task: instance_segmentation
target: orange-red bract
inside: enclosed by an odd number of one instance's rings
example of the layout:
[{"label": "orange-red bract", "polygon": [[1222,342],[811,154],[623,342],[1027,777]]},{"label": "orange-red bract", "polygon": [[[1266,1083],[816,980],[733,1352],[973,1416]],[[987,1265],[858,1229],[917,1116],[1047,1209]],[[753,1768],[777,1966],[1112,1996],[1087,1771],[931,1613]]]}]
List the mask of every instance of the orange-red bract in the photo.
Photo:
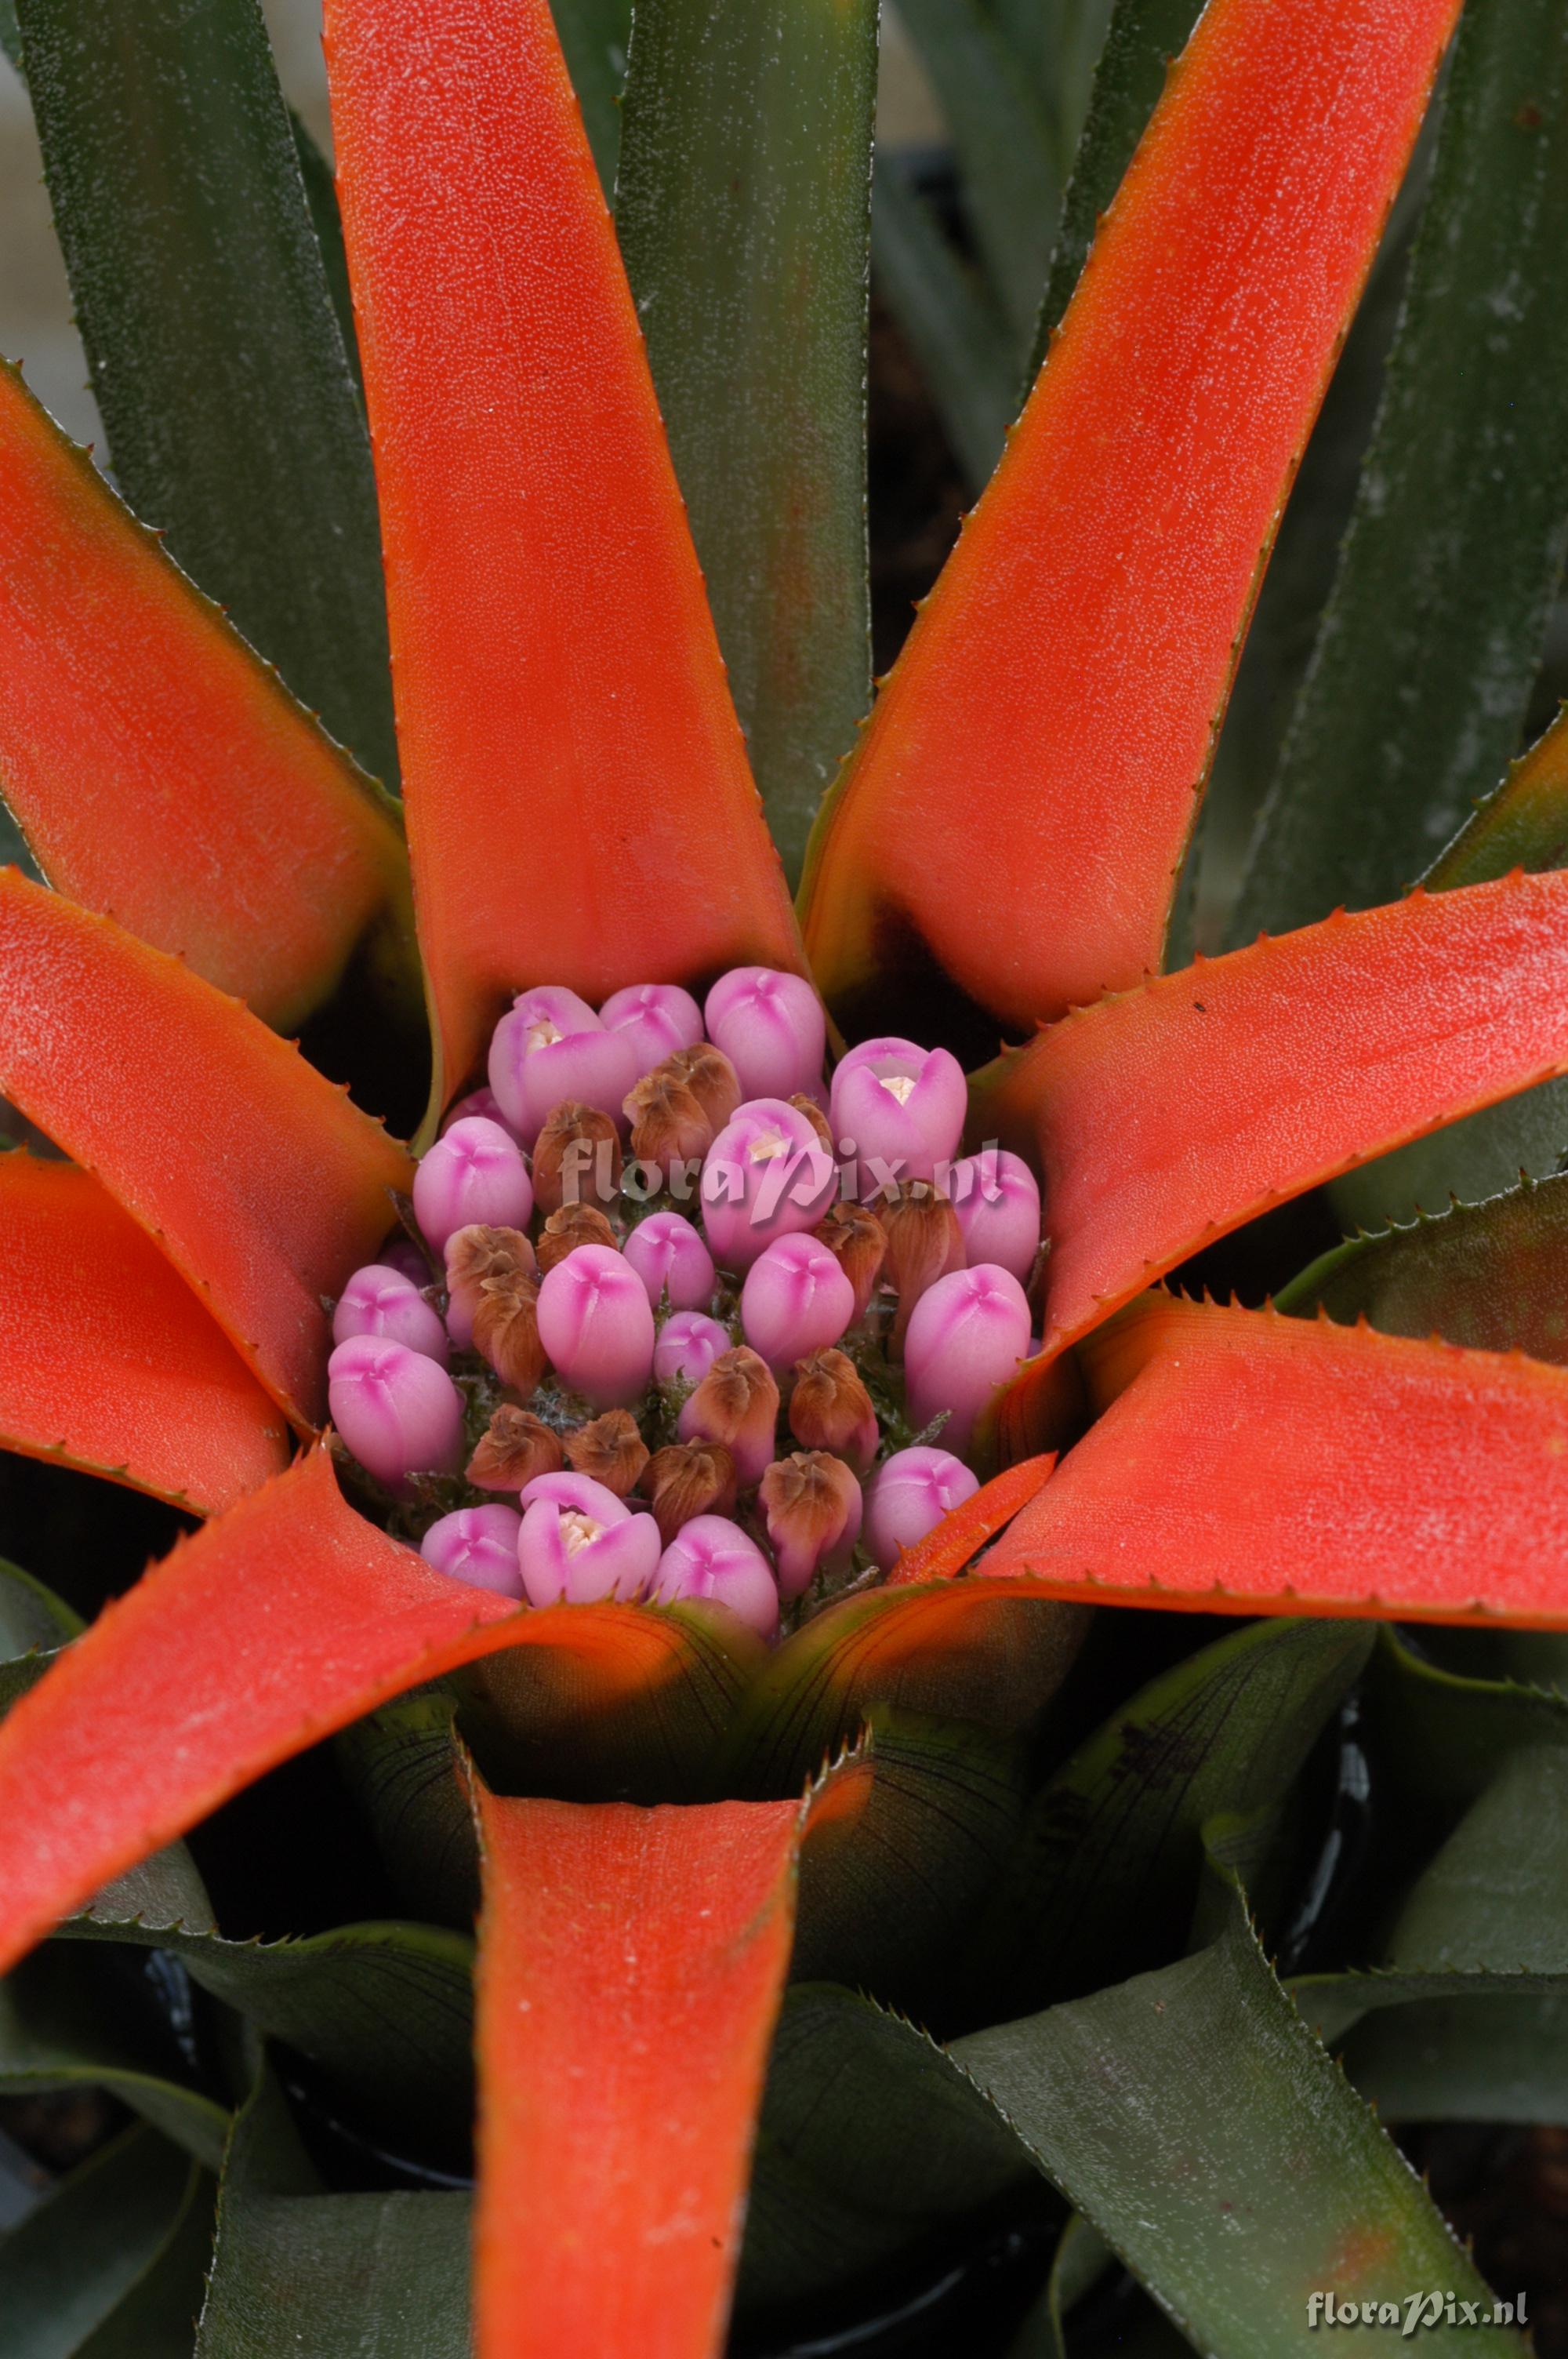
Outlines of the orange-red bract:
[{"label": "orange-red bract", "polygon": [[1081,1348],[1093,1386],[1110,1405],[980,1564],[979,1576],[1034,1579],[1057,1597],[1238,1612],[1282,1611],[1456,1621],[1501,1614],[1537,1626],[1568,1628],[1568,1370],[1523,1358],[1159,1295],[1133,1307]]},{"label": "orange-red bract", "polygon": [[0,365],[0,786],[49,880],[76,901],[111,915],[153,946],[181,953],[198,972],[280,1027],[297,1023],[332,989],[358,940],[388,907],[406,908],[406,861],[395,817],[348,760],[117,499],[86,455],[61,434],[10,367]]},{"label": "orange-red bract", "polygon": [[850,1031],[909,1030],[898,990],[929,968],[1013,1033],[1159,967],[1173,888],[1268,543],[1414,136],[1459,0],[1210,0],[1104,223],[1046,366],[998,470],[918,621],[817,830],[805,892],[806,945],[821,986]]},{"label": "orange-red bract", "polygon": [[288,1453],[287,1423],[182,1277],[91,1175],[71,1166],[15,1153],[0,1157],[0,1447],[97,1472],[205,1514],[218,1512],[283,1468]]},{"label": "orange-red bract", "polygon": [[1046,1453],[1022,1460],[1002,1472],[949,1514],[922,1540],[902,1553],[885,1585],[890,1588],[935,1581],[957,1574],[982,1545],[1005,1525],[1049,1477],[1055,1457]]},{"label": "orange-red bract", "polygon": [[1042,1171],[1047,1234],[1045,1353],[1056,1351],[1197,1248],[1285,1198],[1461,1115],[1568,1069],[1568,872],[1507,879],[1334,919],[1183,971],[1069,1016],[975,1077],[973,1126],[1030,1155]]},{"label": "orange-red bract", "polygon": [[405,1149],[261,1021],[171,957],[10,871],[0,871],[0,1091],[76,1160],[94,1173],[188,1278],[262,1383],[303,1430],[321,1420],[330,1328],[322,1305],[395,1223],[390,1191],[410,1186],[413,1168]]},{"label": "orange-red bract", "polygon": [[481,2081],[476,2301],[478,2359],[556,2359],[573,2352],[602,2359],[690,2359],[720,2348],[740,2240],[754,2115],[790,1952],[802,1803],[793,1800],[647,1809],[497,1798],[480,1788],[475,1795],[485,1882],[478,1974],[478,2030]]},{"label": "orange-red bract", "polygon": [[341,193],[373,440],[384,547],[399,740],[417,907],[446,1094],[460,1084],[509,993],[563,978],[593,999],[636,980],[705,978],[735,962],[799,963],[793,915],[747,765],[621,260],[546,0],[327,0],[327,42]]}]

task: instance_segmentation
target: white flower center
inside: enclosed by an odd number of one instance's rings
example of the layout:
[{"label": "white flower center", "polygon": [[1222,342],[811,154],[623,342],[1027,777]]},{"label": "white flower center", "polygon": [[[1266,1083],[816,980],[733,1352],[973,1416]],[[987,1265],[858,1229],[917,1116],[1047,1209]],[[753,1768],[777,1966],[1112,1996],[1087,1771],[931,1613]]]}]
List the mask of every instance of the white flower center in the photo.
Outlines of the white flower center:
[{"label": "white flower center", "polygon": [[902,1105],[907,1103],[916,1086],[915,1078],[905,1074],[879,1077],[882,1087]]},{"label": "white flower center", "polygon": [[568,1508],[560,1516],[560,1528],[564,1546],[568,1558],[573,1558],[600,1537],[605,1527],[584,1511]]},{"label": "white flower center", "polygon": [[558,1042],[564,1036],[548,1016],[540,1016],[526,1029],[524,1053],[531,1054],[543,1048]]}]

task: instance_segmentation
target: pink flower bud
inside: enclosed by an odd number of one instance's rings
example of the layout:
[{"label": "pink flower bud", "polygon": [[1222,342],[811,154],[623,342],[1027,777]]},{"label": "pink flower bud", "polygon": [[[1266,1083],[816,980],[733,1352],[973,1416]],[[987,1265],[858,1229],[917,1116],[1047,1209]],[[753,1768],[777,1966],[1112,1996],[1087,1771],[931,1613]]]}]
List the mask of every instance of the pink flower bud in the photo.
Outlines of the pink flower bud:
[{"label": "pink flower bud", "polygon": [[854,1141],[860,1166],[858,1192],[868,1202],[892,1180],[933,1178],[938,1162],[949,1161],[956,1153],[967,1115],[967,1087],[961,1066],[947,1049],[926,1050],[907,1039],[884,1036],[853,1049],[834,1071],[829,1106],[835,1136]]},{"label": "pink flower bud", "polygon": [[532,1187],[522,1153],[514,1138],[499,1125],[476,1115],[453,1125],[429,1150],[416,1169],[413,1190],[415,1212],[423,1233],[436,1252],[442,1252],[449,1237],[466,1225],[485,1224],[524,1228],[533,1210]]},{"label": "pink flower bud", "polygon": [[642,1280],[654,1307],[658,1306],[667,1292],[670,1306],[676,1310],[695,1310],[711,1300],[716,1283],[716,1268],[706,1244],[692,1223],[677,1213],[665,1212],[653,1214],[632,1230],[625,1240],[624,1256]]},{"label": "pink flower bud", "polygon": [[488,1087],[480,1087],[458,1101],[448,1110],[441,1123],[441,1132],[443,1136],[458,1121],[476,1116],[487,1119],[510,1131],[510,1126],[495,1095]]},{"label": "pink flower bud", "polygon": [[653,1313],[643,1282],[620,1253],[602,1245],[582,1245],[548,1271],[540,1283],[537,1305],[538,1332],[546,1354],[564,1384],[600,1408],[625,1405],[635,1399],[648,1383],[652,1371],[655,1338]]},{"label": "pink flower bud", "polygon": [[868,1546],[884,1573],[893,1571],[901,1549],[913,1547],[935,1529],[946,1515],[979,1489],[979,1476],[948,1451],[927,1447],[914,1447],[892,1454],[877,1472],[867,1488],[865,1534]]},{"label": "pink flower bud", "polygon": [[778,1628],[780,1594],[762,1550],[739,1527],[722,1516],[704,1514],[687,1522],[663,1553],[658,1565],[653,1595],[662,1604],[701,1600],[721,1604],[763,1637],[771,1637]]},{"label": "pink flower bud", "polygon": [[508,1506],[486,1505],[449,1513],[432,1525],[420,1543],[420,1553],[434,1568],[457,1579],[518,1599],[524,1594],[517,1551],[522,1517]]},{"label": "pink flower bud", "polygon": [[635,1052],[637,1079],[649,1072],[673,1054],[697,1045],[703,1038],[702,1012],[692,995],[677,985],[652,984],[630,986],[611,995],[600,1009],[600,1021],[608,1030],[622,1034],[630,1041]]},{"label": "pink flower bud", "polygon": [[950,1412],[940,1439],[957,1451],[967,1447],[977,1420],[999,1386],[1009,1378],[1030,1346],[1031,1320],[1022,1288],[1012,1275],[996,1265],[983,1264],[943,1277],[920,1298],[909,1322],[903,1347],[910,1420],[918,1430],[942,1411]]},{"label": "pink flower bud", "polygon": [[574,995],[552,986],[523,995],[498,1025],[492,1038],[488,1062],[489,1082],[505,1116],[524,1144],[531,1147],[551,1109],[571,1099],[620,1118],[622,1102],[638,1077],[636,1052],[628,1035],[606,1030],[599,1016]]},{"label": "pink flower bud", "polygon": [[334,1313],[332,1326],[334,1343],[341,1343],[357,1335],[378,1336],[400,1343],[446,1365],[449,1354],[447,1332],[440,1318],[410,1279],[391,1266],[371,1264],[356,1271],[345,1286]]},{"label": "pink flower bud", "polygon": [[658,1564],[661,1546],[658,1526],[651,1515],[633,1512],[605,1486],[583,1475],[561,1473],[538,1477],[519,1495],[524,1512],[517,1541],[517,1559],[524,1591],[532,1604],[586,1603],[611,1599],[632,1603],[648,1592]]},{"label": "pink flower bud", "polygon": [[741,1326],[748,1341],[778,1373],[811,1353],[836,1343],[854,1318],[855,1299],[853,1286],[829,1248],[813,1237],[799,1234],[775,1239],[757,1258],[745,1278],[741,1299]]},{"label": "pink flower bud", "polygon": [[376,1257],[376,1266],[390,1268],[409,1279],[418,1290],[432,1283],[432,1270],[428,1255],[406,1231],[396,1232],[384,1243]]},{"label": "pink flower bud", "polygon": [[746,1097],[786,1099],[797,1092],[807,1092],[820,1081],[826,1049],[826,1019],[814,987],[798,976],[761,967],[733,969],[719,979],[708,995],[704,1011],[708,1036],[732,1062]]},{"label": "pink flower bud", "polygon": [[456,1473],[464,1456],[462,1404],[454,1384],[436,1361],[398,1343],[362,1334],[336,1346],[327,1364],[331,1420],[351,1453],[370,1473],[399,1495],[408,1495],[407,1479],[411,1474]]},{"label": "pink flower bud", "polygon": [[732,1338],[725,1327],[709,1316],[684,1310],[668,1319],[658,1332],[652,1370],[656,1382],[665,1384],[680,1381],[694,1386],[699,1384],[717,1357],[732,1348]]},{"label": "pink flower bud", "polygon": [[783,1099],[764,1098],[743,1103],[715,1139],[703,1166],[699,1188],[704,1229],[714,1257],[721,1266],[743,1272],[777,1236],[810,1230],[826,1214],[837,1187],[837,1169],[805,1115]]},{"label": "pink flower bud", "polygon": [[820,1569],[835,1573],[847,1568],[861,1527],[863,1504],[860,1484],[845,1462],[825,1452],[798,1452],[769,1465],[762,1477],[758,1495],[775,1562],[781,1596],[787,1603],[802,1593]]},{"label": "pink flower bud", "polygon": [[989,1262],[1002,1266],[1022,1282],[1028,1278],[1041,1244],[1042,1201],[1039,1188],[1027,1164],[1014,1153],[993,1147],[954,1164],[948,1190],[965,1241],[967,1259],[971,1263]]}]

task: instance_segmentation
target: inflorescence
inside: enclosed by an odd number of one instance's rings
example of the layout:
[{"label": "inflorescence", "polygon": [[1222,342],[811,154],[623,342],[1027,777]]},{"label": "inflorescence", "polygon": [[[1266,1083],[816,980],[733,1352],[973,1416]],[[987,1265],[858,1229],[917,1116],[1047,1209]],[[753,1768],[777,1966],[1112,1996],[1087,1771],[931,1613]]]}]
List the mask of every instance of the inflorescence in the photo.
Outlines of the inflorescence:
[{"label": "inflorescence", "polygon": [[747,967],[723,975],[702,1006],[673,984],[635,985],[594,1010],[569,990],[547,985],[519,995],[491,1039],[488,1085],[458,1103],[417,1169],[406,1229],[346,1285],[335,1310],[329,1397],[339,1440],[432,1566],[538,1606],[563,1602],[709,1599],[771,1637],[786,1614],[882,1574],[979,1484],[966,1457],[987,1404],[1032,1347],[1027,1284],[1040,1255],[1041,1196],[1026,1165],[994,1147],[960,1159],[966,1082],[950,1053],[885,1037],[851,1049],[825,1085],[826,1017],[811,986],[788,973]]}]

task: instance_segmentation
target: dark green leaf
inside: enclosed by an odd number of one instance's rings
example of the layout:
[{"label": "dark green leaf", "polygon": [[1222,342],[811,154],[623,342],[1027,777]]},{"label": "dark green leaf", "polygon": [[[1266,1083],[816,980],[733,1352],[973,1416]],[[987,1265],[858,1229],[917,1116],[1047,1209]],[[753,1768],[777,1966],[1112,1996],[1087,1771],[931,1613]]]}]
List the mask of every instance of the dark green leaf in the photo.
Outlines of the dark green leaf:
[{"label": "dark green leaf", "polygon": [[1277,1296],[1279,1310],[1305,1315],[1321,1307],[1333,1321],[1348,1325],[1362,1317],[1381,1332],[1420,1338],[1437,1333],[1457,1344],[1495,1351],[1519,1350],[1552,1363],[1568,1363],[1568,1176],[1530,1183],[1476,1206],[1460,1205],[1382,1234],[1357,1236],[1317,1259]]},{"label": "dark green leaf", "polygon": [[871,244],[878,285],[892,310],[942,420],[945,433],[972,490],[979,490],[989,477],[1019,405],[1014,344],[989,287],[958,254],[913,181],[908,165],[896,153],[882,152],[876,163]]},{"label": "dark green leaf", "polygon": [[1254,852],[1240,930],[1286,929],[1324,916],[1334,905],[1379,903],[1421,873],[1476,796],[1491,788],[1516,748],[1562,564],[1568,516],[1568,308],[1561,302],[1560,263],[1568,234],[1568,19],[1556,0],[1473,0],[1461,22],[1425,209],[1378,423],[1341,567]]},{"label": "dark green leaf", "polygon": [[97,1917],[74,1920],[68,1931],[75,1938],[115,1940],[162,1950],[182,1960],[193,1981],[244,2016],[262,2034],[287,2044],[317,2067],[325,2094],[350,2114],[356,2128],[373,2137],[418,2141],[443,2154],[462,2152],[472,2123],[471,1940],[442,1929],[399,1923],[351,1925],[306,1939],[268,1943],[227,1941],[215,1935],[141,1923],[115,1924]]},{"label": "dark green leaf", "polygon": [[449,1687],[413,1690],[351,1725],[338,1740],[339,1757],[370,1821],[384,1864],[403,1903],[442,1924],[471,1928],[480,1907],[479,1864],[471,1807],[458,1765],[453,1738],[458,1699]]},{"label": "dark green leaf", "polygon": [[1253,1624],[1211,1645],[1161,1676],[1121,1709],[1054,1774],[1028,1808],[1021,1843],[976,1930],[971,1950],[980,1987],[1001,2007],[1038,2004],[1042,1997],[1094,1988],[1184,1944],[1202,1865],[1202,1829],[1216,1810],[1273,1811],[1281,1804],[1322,1728],[1368,1660],[1375,1633],[1365,1624],[1277,1619]]},{"label": "dark green leaf", "polygon": [[210,2169],[220,2167],[229,2124],[227,2109],[178,2076],[168,2058],[166,2039],[155,2037],[145,2009],[135,2006],[124,1978],[105,1970],[109,1962],[68,1944],[52,1943],[26,1961],[0,1984],[0,2089],[14,2093],[89,2086],[106,2088]]},{"label": "dark green leaf", "polygon": [[961,199],[1013,343],[1016,373],[1033,333],[1059,215],[1060,177],[1053,122],[982,0],[902,0],[900,14],[941,97],[960,170]]},{"label": "dark green leaf", "polygon": [[136,2125],[98,2151],[0,2242],[0,2309],[5,2359],[72,2359],[85,2338],[108,2319],[154,2263],[187,2207],[194,2168],[185,2154],[150,2128]]},{"label": "dark green leaf", "polygon": [[469,2199],[459,2193],[323,2194],[275,2084],[265,2076],[238,2120],[220,2194],[215,2264],[196,2350],[202,2359],[469,2359]]},{"label": "dark green leaf", "polygon": [[1096,66],[1105,42],[1113,0],[989,0],[994,19],[1054,125],[1053,149],[1060,178],[1065,178],[1087,113]]},{"label": "dark green leaf", "polygon": [[118,482],[140,516],[168,531],[171,551],[366,766],[389,781],[395,774],[376,507],[368,440],[256,0],[20,0],[28,75],[56,220]]},{"label": "dark green leaf", "polygon": [[291,107],[289,120],[309,214],[320,252],[327,286],[347,359],[362,393],[362,383],[346,253],[332,168],[306,125]]},{"label": "dark green leaf", "polygon": [[776,2032],[758,2134],[738,2297],[741,2309],[764,2308],[820,2292],[876,2268],[942,2223],[978,2208],[1028,2177],[1029,2166],[1006,2125],[925,2035],[840,1988],[802,1984],[788,1993]]},{"label": "dark green leaf", "polygon": [[1162,90],[1168,60],[1184,48],[1203,0],[1116,0],[1095,75],[1080,142],[1063,201],[1060,227],[1039,312],[1030,375],[1036,374],[1077,281],[1101,215],[1110,204]]},{"label": "dark green leaf", "polygon": [[[1413,2289],[1435,2286],[1491,2307],[1487,2288],[1401,2156],[1311,2034],[1272,1974],[1229,1875],[1215,1892],[1217,1936],[1201,1951],[1162,1970],[955,2043],[950,2054],[990,2096],[1038,2164],[1098,2230],[1198,2348],[1221,2359],[1272,2359],[1317,2348],[1305,2309],[1310,2289],[1333,2288],[1343,2298],[1400,2304]],[[1476,2327],[1465,2340],[1477,2353],[1519,2354],[1524,2346],[1511,2332]]]},{"label": "dark green leaf", "polygon": [[1393,2121],[1453,2120],[1559,2125],[1568,2116],[1568,1995],[1490,1996],[1413,2001],[1368,2014],[1346,2037],[1341,2052],[1346,2074],[1383,2117]]},{"label": "dark green leaf", "polygon": [[873,1709],[865,1741],[827,1773],[815,1793],[801,1856],[793,1973],[801,1981],[839,1981],[928,2017],[936,2008],[955,1948],[1010,1854],[1019,1829],[1024,1786],[1022,1749],[1017,1741],[959,1721]]},{"label": "dark green leaf", "polygon": [[1392,1630],[1384,1628],[1368,1668],[1365,1701],[1369,1729],[1389,1775],[1411,1796],[1444,1804],[1469,1804],[1483,1793],[1517,1751],[1568,1743],[1568,1697],[1502,1680],[1463,1676],[1421,1658]]},{"label": "dark green leaf", "polygon": [[639,0],[628,75],[617,192],[617,225],[731,685],[775,842],[794,884],[815,812],[870,702],[870,626],[865,517],[865,359],[871,139],[876,82],[875,0],[756,0],[747,8],[716,9],[706,0]]},{"label": "dark green leaf", "polygon": [[631,0],[552,0],[552,12],[607,202],[613,199],[621,131],[621,97],[626,73],[632,19]]},{"label": "dark green leaf", "polygon": [[107,2319],[76,2351],[73,2359],[191,2359],[212,2246],[213,2185],[205,2173],[193,2173],[188,2185],[186,2200],[165,2241],[138,2280]]},{"label": "dark green leaf", "polygon": [[21,72],[21,50],[20,31],[16,12],[16,0],[0,0],[0,49],[16,71]]},{"label": "dark green leaf", "polygon": [[81,1632],[83,1625],[81,1617],[39,1582],[20,1568],[0,1559],[0,1659],[9,1661],[38,1649],[54,1649]]}]

